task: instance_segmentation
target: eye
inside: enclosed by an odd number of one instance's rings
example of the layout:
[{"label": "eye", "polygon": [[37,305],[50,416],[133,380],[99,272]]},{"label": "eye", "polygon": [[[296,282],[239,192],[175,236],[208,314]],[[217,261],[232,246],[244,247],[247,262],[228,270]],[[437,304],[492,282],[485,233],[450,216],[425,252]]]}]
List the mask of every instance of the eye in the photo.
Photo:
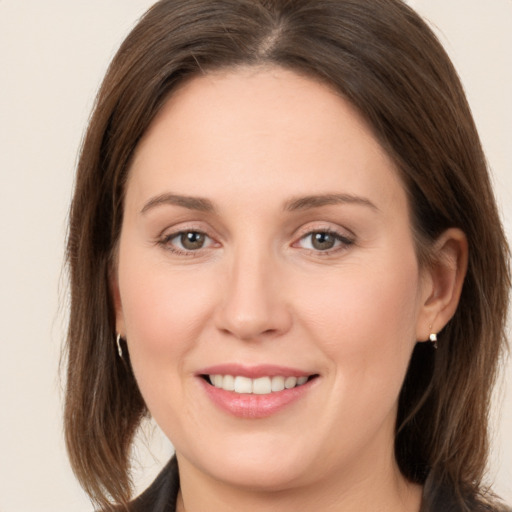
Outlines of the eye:
[{"label": "eye", "polygon": [[298,245],[303,248],[316,251],[325,252],[345,247],[352,244],[354,241],[336,232],[325,230],[320,230],[308,233],[299,240]]},{"label": "eye", "polygon": [[183,231],[165,236],[161,243],[167,248],[177,253],[185,253],[197,251],[208,247],[213,244],[213,240],[203,232],[199,231],[187,230],[189,231]]}]

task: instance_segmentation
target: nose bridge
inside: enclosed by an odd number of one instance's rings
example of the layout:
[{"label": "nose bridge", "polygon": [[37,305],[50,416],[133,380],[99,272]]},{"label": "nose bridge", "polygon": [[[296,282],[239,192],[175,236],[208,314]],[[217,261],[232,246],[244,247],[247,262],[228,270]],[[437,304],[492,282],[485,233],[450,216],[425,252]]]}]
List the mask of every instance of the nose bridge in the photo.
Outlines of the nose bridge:
[{"label": "nose bridge", "polygon": [[243,245],[234,250],[230,261],[226,268],[223,298],[219,306],[218,317],[218,327],[222,330],[230,333],[240,339],[250,340],[263,336],[277,335],[285,331],[289,328],[291,318],[289,310],[279,285],[280,281],[279,263],[270,249],[253,244]]}]

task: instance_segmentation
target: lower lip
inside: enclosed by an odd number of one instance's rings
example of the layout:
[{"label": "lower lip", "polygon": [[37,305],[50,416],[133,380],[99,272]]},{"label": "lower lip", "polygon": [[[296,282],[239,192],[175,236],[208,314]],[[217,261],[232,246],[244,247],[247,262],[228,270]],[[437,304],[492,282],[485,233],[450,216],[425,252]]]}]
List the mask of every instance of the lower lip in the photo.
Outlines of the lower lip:
[{"label": "lower lip", "polygon": [[288,406],[304,397],[310,390],[317,378],[310,380],[304,384],[291,389],[285,389],[285,390],[264,395],[252,394],[242,394],[217,388],[201,379],[203,387],[209,397],[218,407],[236,417],[248,419],[253,419],[266,418],[279,412]]}]

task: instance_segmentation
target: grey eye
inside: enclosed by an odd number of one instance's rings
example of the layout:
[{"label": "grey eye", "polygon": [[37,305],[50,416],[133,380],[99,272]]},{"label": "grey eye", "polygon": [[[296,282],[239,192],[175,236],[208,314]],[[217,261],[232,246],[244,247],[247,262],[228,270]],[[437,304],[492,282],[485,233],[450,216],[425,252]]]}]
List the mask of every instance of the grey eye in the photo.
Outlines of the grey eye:
[{"label": "grey eye", "polygon": [[312,231],[302,237],[297,245],[305,249],[318,252],[327,252],[331,250],[335,250],[350,246],[354,243],[354,240],[333,231],[326,230],[322,231]]}]

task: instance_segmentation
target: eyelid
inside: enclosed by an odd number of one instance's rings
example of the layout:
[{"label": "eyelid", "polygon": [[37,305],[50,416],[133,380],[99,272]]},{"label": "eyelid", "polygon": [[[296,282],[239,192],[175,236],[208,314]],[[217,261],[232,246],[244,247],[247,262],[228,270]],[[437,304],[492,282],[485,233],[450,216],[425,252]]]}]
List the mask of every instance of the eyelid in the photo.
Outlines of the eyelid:
[{"label": "eyelid", "polygon": [[[177,255],[192,256],[198,256],[214,246],[220,246],[220,243],[216,241],[215,237],[210,233],[208,229],[199,228],[197,225],[179,225],[172,228],[167,227],[160,233],[155,241],[155,243],[170,252]],[[169,243],[174,239],[186,233],[195,233],[203,235],[210,241],[203,247],[194,250],[177,247],[176,245]]]},{"label": "eyelid", "polygon": [[322,232],[329,233],[337,236],[344,239],[355,241],[356,235],[353,231],[343,226],[336,225],[332,223],[326,222],[321,222],[317,223],[308,223],[302,226],[297,230],[296,229],[295,238],[297,240],[302,238],[313,233]]},{"label": "eyelid", "polygon": [[[172,253],[179,255],[194,256],[198,256],[208,250],[222,245],[211,232],[211,230],[195,225],[179,224],[171,228],[168,227],[161,232],[156,239],[155,243]],[[300,247],[301,242],[309,236],[318,233],[323,233],[331,235],[335,238],[338,243],[332,248],[323,250],[312,248],[302,248],[318,255],[327,255],[336,252],[345,250],[349,246],[354,244],[356,240],[356,236],[351,230],[330,224],[323,223],[318,225],[313,225],[309,224],[300,228],[296,233],[292,247]],[[186,233],[197,233],[205,236],[208,241],[204,246],[197,249],[187,249],[178,247],[170,242],[174,239]]]},{"label": "eyelid", "polygon": [[313,226],[309,225],[301,229],[297,234],[295,240],[292,245],[293,247],[297,247],[304,239],[317,233],[325,233],[334,236],[339,243],[330,249],[323,250],[311,248],[303,248],[303,249],[319,255],[328,255],[340,251],[346,250],[348,246],[350,246],[354,244],[356,240],[356,236],[352,231],[345,228],[334,227],[331,225],[322,224],[322,225]]}]

